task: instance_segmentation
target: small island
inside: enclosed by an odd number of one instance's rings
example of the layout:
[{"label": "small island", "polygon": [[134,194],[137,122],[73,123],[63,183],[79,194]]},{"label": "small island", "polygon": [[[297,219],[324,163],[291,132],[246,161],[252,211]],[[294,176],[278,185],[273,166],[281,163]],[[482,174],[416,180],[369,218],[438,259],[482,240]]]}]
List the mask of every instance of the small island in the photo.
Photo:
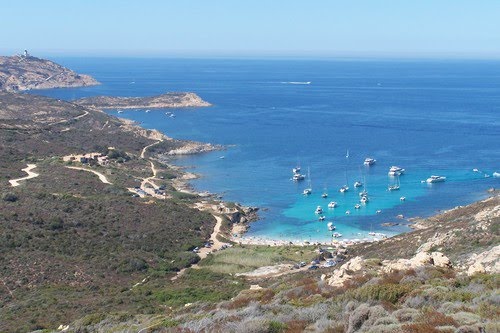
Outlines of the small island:
[{"label": "small island", "polygon": [[39,58],[32,56],[25,50],[22,55],[6,56],[0,56],[0,90],[15,92],[16,91],[23,91],[35,89],[43,89],[77,87],[99,85],[100,83],[91,76],[83,74],[79,74],[71,70],[49,60]]},{"label": "small island", "polygon": [[196,107],[204,107],[211,106],[211,104],[205,101],[195,93],[187,92],[170,92],[156,96],[140,97],[126,97],[104,96],[98,96],[79,99],[74,102],[77,104],[88,107],[94,107],[100,109],[120,109],[149,108],[173,108]]}]

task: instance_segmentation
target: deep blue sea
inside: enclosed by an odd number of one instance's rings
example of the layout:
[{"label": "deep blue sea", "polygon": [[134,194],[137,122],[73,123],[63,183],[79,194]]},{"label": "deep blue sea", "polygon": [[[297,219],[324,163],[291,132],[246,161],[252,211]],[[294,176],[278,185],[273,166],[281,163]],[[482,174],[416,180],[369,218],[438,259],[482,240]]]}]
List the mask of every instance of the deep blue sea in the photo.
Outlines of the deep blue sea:
[{"label": "deep blue sea", "polygon": [[[192,183],[196,189],[219,193],[227,200],[261,207],[260,220],[251,225],[248,236],[297,240],[327,240],[332,238],[326,224],[333,221],[344,238],[364,238],[369,231],[393,234],[409,230],[404,219],[395,218],[401,214],[405,217],[427,216],[486,197],[486,189],[500,186],[500,179],[486,176],[500,171],[500,61],[326,60],[129,59],[93,58],[61,58],[54,60],[78,72],[90,74],[102,82],[101,86],[83,88],[47,90],[36,93],[69,100],[92,95],[147,96],[172,91],[193,91],[214,105],[208,108],[175,109],[175,119],[165,115],[166,110],[125,110],[123,114],[111,109],[110,114],[134,120],[144,127],[157,129],[174,138],[195,140],[231,146],[227,150],[180,158],[175,162],[202,176]],[[386,189],[395,180],[387,176],[390,165],[397,165],[407,170],[400,178],[400,190],[391,192]],[[353,185],[355,180],[365,181],[370,201],[359,209],[353,207],[360,199]],[[299,163],[304,174],[310,169],[310,179],[297,183],[291,182],[292,170]],[[447,176],[446,182],[432,185],[421,182],[432,175]],[[320,223],[314,212],[318,204],[324,208],[326,219]],[[364,157],[373,157],[378,161],[370,168],[363,166]],[[308,197],[301,193],[310,180],[313,191]],[[351,190],[342,195],[338,190],[347,180]],[[382,222],[398,222],[403,224],[393,227],[381,227]],[[333,200],[338,202],[338,208],[327,210],[327,203]],[[326,200],[320,196],[325,190],[330,195]]]}]

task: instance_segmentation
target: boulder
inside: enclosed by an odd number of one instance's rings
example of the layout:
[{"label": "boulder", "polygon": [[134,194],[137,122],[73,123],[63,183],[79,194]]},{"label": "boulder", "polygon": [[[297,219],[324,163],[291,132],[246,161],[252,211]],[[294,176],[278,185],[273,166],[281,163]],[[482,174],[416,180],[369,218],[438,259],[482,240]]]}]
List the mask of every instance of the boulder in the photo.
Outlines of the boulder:
[{"label": "boulder", "polygon": [[452,264],[449,258],[444,255],[443,253],[439,252],[433,252],[432,251],[431,256],[433,263],[433,265],[437,267],[448,268],[452,268]]}]

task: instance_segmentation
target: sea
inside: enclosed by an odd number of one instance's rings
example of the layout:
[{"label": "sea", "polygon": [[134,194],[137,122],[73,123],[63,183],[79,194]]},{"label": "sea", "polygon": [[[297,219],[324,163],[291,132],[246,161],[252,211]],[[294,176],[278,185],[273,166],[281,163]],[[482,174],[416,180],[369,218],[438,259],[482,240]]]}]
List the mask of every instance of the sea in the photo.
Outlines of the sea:
[{"label": "sea", "polygon": [[[133,110],[107,110],[112,115],[133,120],[145,128],[160,130],[170,137],[224,145],[226,150],[175,158],[174,163],[200,176],[190,184],[196,189],[219,194],[224,200],[259,207],[259,220],[253,223],[244,237],[294,241],[331,241],[333,232],[326,226],[331,222],[344,239],[365,239],[381,233],[388,236],[408,231],[412,218],[427,217],[456,206],[468,204],[487,197],[487,189],[500,187],[500,179],[492,175],[500,170],[500,61],[376,59],[184,59],[138,58],[67,58],[52,59],[80,73],[90,74],[103,84],[95,87],[43,90],[34,93],[67,100],[96,95],[125,96],[149,96],[169,92],[193,91],[214,106],[204,108]],[[306,179],[298,182],[292,181],[292,170],[299,166]],[[424,181],[432,175],[446,176],[446,182],[429,184]],[[400,177],[387,176],[392,165],[406,169]],[[368,192],[369,201],[356,209],[362,189]],[[367,156],[377,160],[370,168],[362,163]],[[321,221],[315,211],[321,205],[325,219]],[[399,190],[389,191],[388,186],[399,183]],[[346,183],[350,189],[343,194],[338,191]],[[338,202],[336,209],[327,208],[330,201]],[[303,189],[312,188],[311,195],[303,195]],[[355,189],[354,181],[360,181],[365,185]],[[172,111],[176,117],[168,117],[166,111]]]}]

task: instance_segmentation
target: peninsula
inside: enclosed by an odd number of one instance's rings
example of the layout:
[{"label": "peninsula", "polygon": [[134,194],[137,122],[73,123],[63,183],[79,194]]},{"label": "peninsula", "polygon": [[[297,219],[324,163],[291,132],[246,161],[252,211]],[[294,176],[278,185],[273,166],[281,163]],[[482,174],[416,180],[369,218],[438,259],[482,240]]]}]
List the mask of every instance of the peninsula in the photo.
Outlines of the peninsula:
[{"label": "peninsula", "polygon": [[197,94],[189,92],[169,92],[167,93],[155,96],[143,97],[126,97],[104,96],[100,96],[84,98],[74,101],[78,104],[84,106],[91,106],[100,109],[111,109],[120,108],[124,109],[141,108],[171,108],[194,107],[206,107],[212,105],[200,98]]},{"label": "peninsula", "polygon": [[26,50],[23,55],[7,56],[0,56],[0,90],[11,91],[23,91],[35,89],[43,89],[90,86],[101,84],[91,76],[83,74],[79,74],[71,70],[49,60],[39,58],[29,55]]}]

